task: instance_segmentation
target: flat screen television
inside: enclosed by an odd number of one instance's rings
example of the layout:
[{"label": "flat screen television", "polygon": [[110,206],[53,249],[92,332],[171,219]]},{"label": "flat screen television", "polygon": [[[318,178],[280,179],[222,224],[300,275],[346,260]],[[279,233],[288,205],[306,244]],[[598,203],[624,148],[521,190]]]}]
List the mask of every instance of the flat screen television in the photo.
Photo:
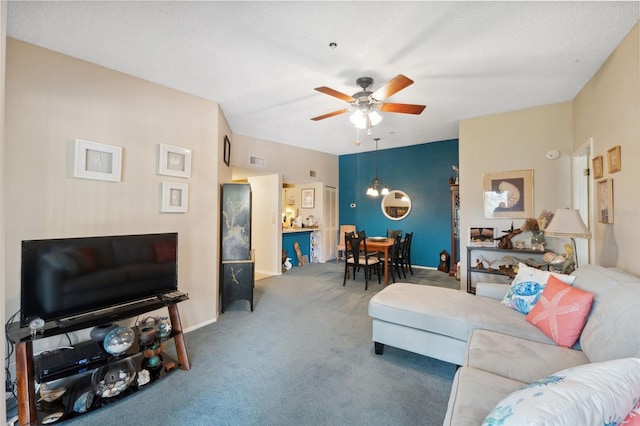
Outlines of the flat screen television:
[{"label": "flat screen television", "polygon": [[20,324],[25,327],[32,319],[39,317],[46,321],[63,321],[81,316],[88,313],[157,296],[177,289],[177,233],[129,235],[33,240],[22,241],[21,273],[21,305]]}]

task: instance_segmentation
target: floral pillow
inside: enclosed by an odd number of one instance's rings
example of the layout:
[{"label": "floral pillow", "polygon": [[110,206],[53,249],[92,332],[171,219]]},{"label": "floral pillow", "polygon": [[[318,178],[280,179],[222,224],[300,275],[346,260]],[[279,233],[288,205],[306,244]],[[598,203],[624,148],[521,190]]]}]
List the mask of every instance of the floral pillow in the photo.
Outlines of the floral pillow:
[{"label": "floral pillow", "polygon": [[640,358],[624,358],[605,362],[587,364],[563,370],[543,379],[530,384],[519,390],[512,393],[499,402],[484,420],[482,426],[509,425],[620,425],[637,403],[640,392]]},{"label": "floral pillow", "polygon": [[590,311],[593,299],[593,294],[580,289],[574,288],[562,282],[554,276],[550,276],[539,300],[527,315],[526,320],[536,326],[560,346],[570,348],[578,339],[583,329]]},{"label": "floral pillow", "polygon": [[572,285],[576,277],[562,274],[554,273],[527,266],[523,263],[519,263],[518,272],[511,284],[510,288],[501,303],[524,314],[528,314],[538,300],[548,280],[549,276],[553,275],[563,282]]}]

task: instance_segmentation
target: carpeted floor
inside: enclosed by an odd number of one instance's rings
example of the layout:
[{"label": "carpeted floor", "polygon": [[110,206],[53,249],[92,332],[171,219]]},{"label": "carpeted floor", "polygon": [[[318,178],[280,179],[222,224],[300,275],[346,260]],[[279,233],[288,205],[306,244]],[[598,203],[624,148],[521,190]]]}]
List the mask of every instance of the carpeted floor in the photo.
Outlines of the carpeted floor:
[{"label": "carpeted floor", "polygon": [[[176,425],[442,425],[456,366],[387,346],[383,356],[375,356],[371,339],[371,320],[366,313],[369,298],[385,287],[374,281],[365,292],[362,273],[342,287],[343,264],[328,263],[297,267],[281,275],[257,281],[254,293],[254,312],[249,312],[248,301],[234,301],[217,322],[189,333],[185,337],[192,366],[191,371],[179,371],[138,393],[110,406],[68,421],[69,425],[122,425],[145,424]],[[402,281],[458,288],[459,282],[438,271],[413,268],[415,275]]]}]

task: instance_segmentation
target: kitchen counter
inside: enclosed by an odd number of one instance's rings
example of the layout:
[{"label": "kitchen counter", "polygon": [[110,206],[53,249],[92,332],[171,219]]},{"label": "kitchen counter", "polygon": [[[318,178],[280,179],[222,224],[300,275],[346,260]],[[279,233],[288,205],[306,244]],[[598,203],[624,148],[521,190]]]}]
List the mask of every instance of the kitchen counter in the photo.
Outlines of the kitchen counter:
[{"label": "kitchen counter", "polygon": [[307,232],[311,232],[320,230],[320,228],[318,227],[314,227],[308,228],[310,227],[306,227],[304,228],[284,228],[282,231],[283,234],[296,233]]}]

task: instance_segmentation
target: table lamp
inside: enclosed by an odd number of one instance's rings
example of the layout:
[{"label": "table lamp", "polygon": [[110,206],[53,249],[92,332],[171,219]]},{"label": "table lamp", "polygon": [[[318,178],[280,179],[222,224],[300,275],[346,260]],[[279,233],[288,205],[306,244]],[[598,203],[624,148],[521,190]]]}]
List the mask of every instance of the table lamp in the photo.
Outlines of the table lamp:
[{"label": "table lamp", "polygon": [[591,234],[581,218],[580,213],[577,209],[557,209],[551,221],[544,230],[546,236],[564,237],[568,237],[572,240],[574,253],[575,266],[578,267],[575,238],[591,238]]}]

